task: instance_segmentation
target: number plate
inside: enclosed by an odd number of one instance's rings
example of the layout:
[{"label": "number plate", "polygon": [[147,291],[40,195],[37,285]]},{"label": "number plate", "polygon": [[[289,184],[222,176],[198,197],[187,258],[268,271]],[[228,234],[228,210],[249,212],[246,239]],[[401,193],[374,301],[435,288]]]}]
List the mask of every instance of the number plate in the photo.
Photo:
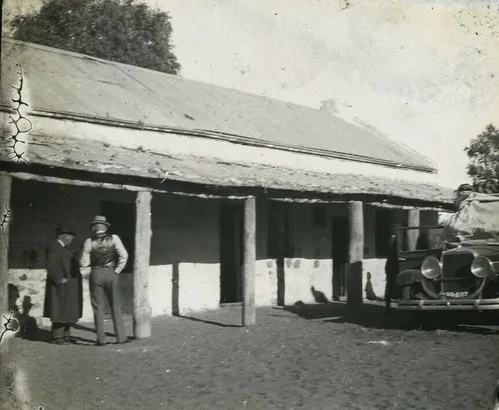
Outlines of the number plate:
[{"label": "number plate", "polygon": [[451,298],[462,298],[468,296],[468,293],[470,292],[446,292],[444,291],[439,293],[441,294],[439,295]]}]

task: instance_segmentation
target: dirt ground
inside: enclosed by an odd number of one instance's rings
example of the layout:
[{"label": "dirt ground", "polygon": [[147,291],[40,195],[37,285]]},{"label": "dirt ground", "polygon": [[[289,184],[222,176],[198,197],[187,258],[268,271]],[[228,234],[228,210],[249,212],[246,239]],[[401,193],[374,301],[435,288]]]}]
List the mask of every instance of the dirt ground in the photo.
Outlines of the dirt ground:
[{"label": "dirt ground", "polygon": [[[74,334],[80,338],[78,345],[58,346],[47,343],[48,331],[42,328],[28,339],[12,338],[10,355],[17,368],[23,371],[30,408],[59,409],[279,409],[491,409],[492,390],[499,373],[499,326],[490,326],[489,316],[448,316],[428,315],[432,321],[425,330],[410,329],[410,317],[401,311],[386,315],[381,307],[367,305],[354,309],[340,303],[290,308],[266,308],[257,310],[257,324],[249,328],[240,328],[241,310],[236,306],[186,317],[162,317],[153,320],[152,337],[123,345],[94,346],[93,324],[82,324]],[[127,319],[127,329],[132,335],[132,322]],[[107,325],[112,332],[112,324],[109,320]]]}]

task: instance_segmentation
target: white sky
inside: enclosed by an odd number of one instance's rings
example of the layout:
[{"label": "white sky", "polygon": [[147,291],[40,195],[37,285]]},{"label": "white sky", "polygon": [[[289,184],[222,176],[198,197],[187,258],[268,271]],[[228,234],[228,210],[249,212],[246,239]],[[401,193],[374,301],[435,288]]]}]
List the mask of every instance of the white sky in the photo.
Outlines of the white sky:
[{"label": "white sky", "polygon": [[[499,0],[479,1],[375,0],[145,0],[149,4],[171,12],[174,50],[182,66],[181,76],[223,86],[240,89],[318,108],[322,99],[334,98],[352,105],[350,113],[374,125],[396,140],[426,155],[439,166],[440,184],[454,188],[467,180],[465,168],[468,161],[462,148],[491,122],[499,127]],[[35,10],[39,0],[23,0],[20,6],[16,0],[4,0],[6,18],[15,9]]]}]

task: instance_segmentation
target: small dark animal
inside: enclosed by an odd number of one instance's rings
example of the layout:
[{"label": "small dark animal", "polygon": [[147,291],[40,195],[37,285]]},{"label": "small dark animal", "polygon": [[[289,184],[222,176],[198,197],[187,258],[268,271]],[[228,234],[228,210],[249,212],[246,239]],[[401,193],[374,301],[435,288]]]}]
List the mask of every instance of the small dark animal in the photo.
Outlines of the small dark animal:
[{"label": "small dark animal", "polygon": [[329,301],[323,292],[316,290],[314,286],[311,287],[311,292],[314,298],[317,303],[329,303]]}]

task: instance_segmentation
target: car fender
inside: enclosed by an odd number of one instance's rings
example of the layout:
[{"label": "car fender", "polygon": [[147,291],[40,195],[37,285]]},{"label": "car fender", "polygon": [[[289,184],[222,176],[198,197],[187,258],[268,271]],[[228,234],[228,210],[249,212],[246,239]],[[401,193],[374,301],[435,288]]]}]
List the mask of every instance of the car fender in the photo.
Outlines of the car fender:
[{"label": "car fender", "polygon": [[399,286],[407,286],[413,284],[413,283],[422,282],[424,278],[420,270],[413,269],[409,269],[399,273],[397,276],[396,281]]}]

